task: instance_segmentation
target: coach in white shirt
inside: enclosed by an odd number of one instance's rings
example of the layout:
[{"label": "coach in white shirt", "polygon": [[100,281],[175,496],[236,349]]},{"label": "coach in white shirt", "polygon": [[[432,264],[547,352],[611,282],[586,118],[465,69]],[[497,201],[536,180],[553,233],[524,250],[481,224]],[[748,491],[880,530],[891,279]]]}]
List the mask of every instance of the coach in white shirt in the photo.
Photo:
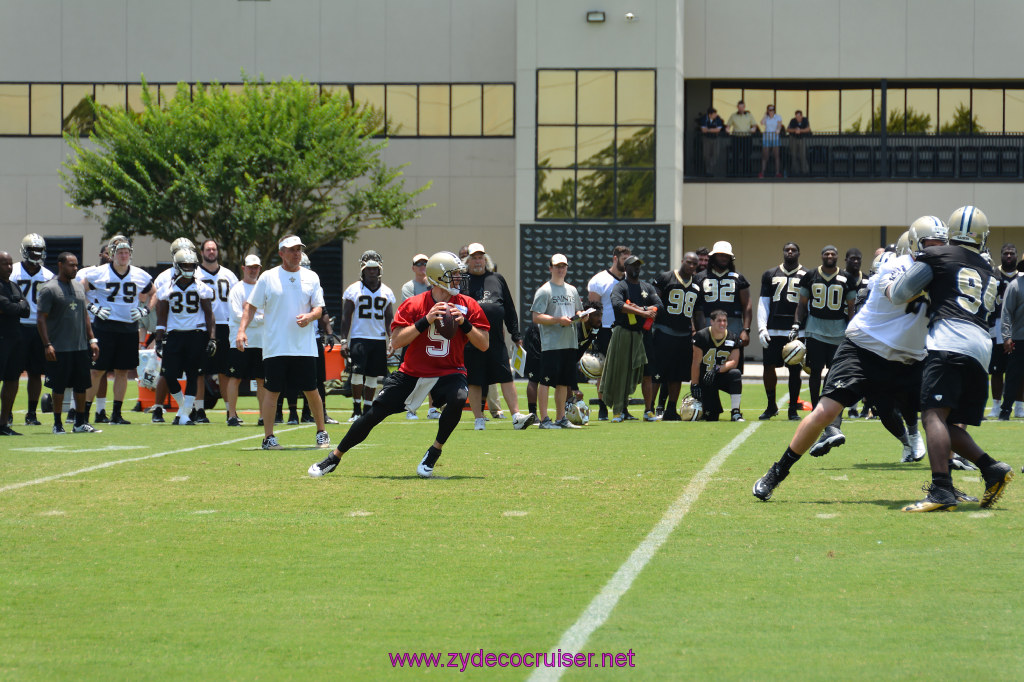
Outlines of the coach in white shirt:
[{"label": "coach in white shirt", "polygon": [[330,439],[324,428],[324,409],[317,388],[316,362],[318,357],[314,322],[322,316],[324,298],[318,275],[311,270],[300,267],[304,244],[298,236],[288,235],[279,242],[279,254],[283,264],[262,273],[247,301],[235,341],[238,350],[244,350],[248,341],[246,331],[259,309],[263,310],[264,318],[263,355],[265,375],[265,391],[261,405],[265,436],[262,445],[263,449],[282,449],[273,432],[276,407],[279,394],[289,389],[303,392],[316,422],[317,432],[316,447],[330,447]]}]

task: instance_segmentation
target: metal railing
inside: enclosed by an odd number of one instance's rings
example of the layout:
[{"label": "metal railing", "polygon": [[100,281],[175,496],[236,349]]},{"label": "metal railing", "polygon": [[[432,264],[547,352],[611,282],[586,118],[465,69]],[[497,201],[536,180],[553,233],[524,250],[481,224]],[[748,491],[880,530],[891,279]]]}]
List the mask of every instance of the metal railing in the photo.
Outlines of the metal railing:
[{"label": "metal railing", "polygon": [[[886,180],[895,181],[918,180],[951,181],[1011,181],[1024,179],[1024,135],[941,135],[816,134],[803,138],[783,137],[780,142],[780,169],[775,168],[774,157],[770,151],[765,177],[780,176],[795,180]],[[728,136],[707,141],[698,132],[690,136],[690,152],[686,168],[688,181],[710,181],[732,179],[758,178],[762,162],[762,135]],[[802,155],[799,145],[802,141],[804,147]],[[806,164],[801,163],[801,156],[806,157]]]}]

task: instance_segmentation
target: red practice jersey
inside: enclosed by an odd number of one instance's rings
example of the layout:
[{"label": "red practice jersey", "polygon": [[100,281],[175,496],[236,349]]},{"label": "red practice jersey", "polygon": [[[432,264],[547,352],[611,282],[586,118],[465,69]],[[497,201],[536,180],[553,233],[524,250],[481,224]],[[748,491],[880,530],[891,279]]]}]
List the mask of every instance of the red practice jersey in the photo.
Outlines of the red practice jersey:
[{"label": "red practice jersey", "polygon": [[[457,372],[466,374],[464,363],[464,349],[467,342],[467,335],[459,329],[450,341],[436,332],[434,326],[430,325],[426,332],[418,335],[407,348],[399,371],[414,377],[438,377]],[[402,302],[395,314],[392,324],[392,331],[399,327],[411,326],[426,315],[435,304],[430,290]],[[458,308],[472,325],[488,332],[490,327],[486,317],[476,300],[458,293],[447,302]]]}]

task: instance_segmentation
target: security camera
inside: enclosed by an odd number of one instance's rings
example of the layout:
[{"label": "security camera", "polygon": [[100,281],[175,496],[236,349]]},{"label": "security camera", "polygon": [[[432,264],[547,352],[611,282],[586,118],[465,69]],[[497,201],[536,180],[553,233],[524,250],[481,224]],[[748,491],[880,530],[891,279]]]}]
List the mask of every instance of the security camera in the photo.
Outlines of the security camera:
[{"label": "security camera", "polygon": [[634,22],[636,19],[636,15],[632,12],[629,12],[625,13],[625,20],[628,22]]}]

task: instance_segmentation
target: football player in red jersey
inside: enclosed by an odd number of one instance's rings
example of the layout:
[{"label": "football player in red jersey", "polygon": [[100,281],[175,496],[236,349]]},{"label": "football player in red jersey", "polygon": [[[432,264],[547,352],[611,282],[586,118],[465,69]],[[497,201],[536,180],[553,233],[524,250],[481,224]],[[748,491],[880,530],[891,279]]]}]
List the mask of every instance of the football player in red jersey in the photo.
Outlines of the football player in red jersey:
[{"label": "football player in red jersey", "polygon": [[[334,470],[346,452],[363,441],[374,427],[389,415],[403,412],[421,403],[428,394],[445,405],[439,420],[436,438],[417,467],[417,474],[425,478],[430,477],[444,445],[460,420],[468,395],[467,375],[464,363],[464,351],[467,341],[480,351],[487,351],[489,343],[489,324],[478,303],[463,292],[468,279],[463,262],[455,253],[437,252],[428,260],[426,271],[431,290],[404,300],[394,315],[391,338],[394,349],[408,347],[399,369],[387,378],[368,409],[354,422],[333,452],[308,470],[310,477],[320,477]],[[452,312],[458,329],[450,340],[436,331],[434,321],[447,312]]]}]

